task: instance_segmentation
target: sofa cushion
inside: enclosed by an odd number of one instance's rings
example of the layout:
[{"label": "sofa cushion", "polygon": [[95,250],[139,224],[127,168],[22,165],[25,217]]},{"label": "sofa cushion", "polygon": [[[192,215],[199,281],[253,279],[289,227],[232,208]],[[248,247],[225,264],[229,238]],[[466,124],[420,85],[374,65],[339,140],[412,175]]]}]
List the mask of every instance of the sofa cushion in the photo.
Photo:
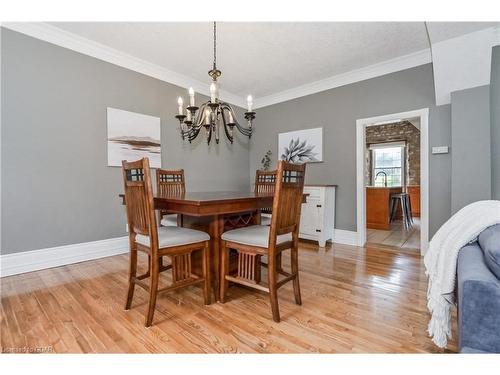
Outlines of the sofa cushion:
[{"label": "sofa cushion", "polygon": [[457,271],[458,307],[458,332],[460,353],[465,347],[487,352],[500,353],[500,280],[491,272],[486,263],[483,251],[477,241],[463,247],[459,253]]},{"label": "sofa cushion", "polygon": [[482,232],[479,236],[478,241],[483,251],[485,261],[488,267],[495,276],[500,279],[500,223],[489,227]]}]

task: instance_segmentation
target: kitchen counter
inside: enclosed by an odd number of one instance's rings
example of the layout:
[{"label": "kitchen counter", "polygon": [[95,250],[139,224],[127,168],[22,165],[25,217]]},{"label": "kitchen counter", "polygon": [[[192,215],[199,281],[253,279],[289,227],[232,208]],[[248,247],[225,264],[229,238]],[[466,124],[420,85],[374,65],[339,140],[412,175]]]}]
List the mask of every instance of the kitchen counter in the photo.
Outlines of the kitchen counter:
[{"label": "kitchen counter", "polygon": [[390,196],[394,193],[402,193],[402,187],[378,187],[366,186],[366,206],[367,228],[371,229],[375,229],[390,230]]}]

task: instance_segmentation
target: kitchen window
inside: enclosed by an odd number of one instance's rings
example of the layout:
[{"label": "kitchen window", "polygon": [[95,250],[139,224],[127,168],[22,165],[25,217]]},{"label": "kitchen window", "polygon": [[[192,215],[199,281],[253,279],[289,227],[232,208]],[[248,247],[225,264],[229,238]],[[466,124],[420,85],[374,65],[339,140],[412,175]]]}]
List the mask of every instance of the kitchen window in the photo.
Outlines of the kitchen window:
[{"label": "kitchen window", "polygon": [[381,187],[385,186],[390,187],[398,187],[403,186],[404,178],[404,143],[399,142],[397,143],[375,144],[370,146],[372,154],[372,163],[373,167],[372,172],[372,176],[373,186]]}]

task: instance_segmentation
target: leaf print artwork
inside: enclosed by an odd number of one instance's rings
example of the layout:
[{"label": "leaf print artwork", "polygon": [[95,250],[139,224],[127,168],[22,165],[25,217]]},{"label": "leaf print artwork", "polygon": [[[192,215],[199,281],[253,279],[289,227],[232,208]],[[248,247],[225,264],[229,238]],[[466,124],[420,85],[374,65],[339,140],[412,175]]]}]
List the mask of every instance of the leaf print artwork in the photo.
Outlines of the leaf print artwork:
[{"label": "leaf print artwork", "polygon": [[294,139],[292,138],[288,146],[284,150],[280,157],[283,160],[293,163],[302,163],[306,162],[319,161],[316,157],[317,153],[314,152],[315,145],[311,145],[307,143],[307,139],[302,141],[298,138]]}]

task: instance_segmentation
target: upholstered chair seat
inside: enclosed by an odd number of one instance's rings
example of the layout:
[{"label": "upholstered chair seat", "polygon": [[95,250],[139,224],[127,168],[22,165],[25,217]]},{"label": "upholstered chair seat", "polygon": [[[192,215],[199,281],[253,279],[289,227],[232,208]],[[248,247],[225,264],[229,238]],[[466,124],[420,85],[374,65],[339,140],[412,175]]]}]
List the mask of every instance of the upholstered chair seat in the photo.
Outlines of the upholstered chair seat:
[{"label": "upholstered chair seat", "polygon": [[[254,225],[252,226],[244,227],[228,231],[222,234],[222,239],[228,241],[242,244],[247,245],[267,248],[269,245],[269,237],[270,227],[261,225]],[[292,241],[292,236],[291,232],[286,234],[280,235],[277,236],[277,245],[287,242]]]},{"label": "upholstered chair seat", "polygon": [[175,228],[178,224],[177,223],[178,215],[176,214],[169,214],[167,215],[163,215],[163,217],[160,222],[162,226],[166,227],[167,226],[175,226]]},{"label": "upholstered chair seat", "polygon": [[[166,226],[158,228],[158,236],[159,248],[186,245],[204,241],[209,241],[210,237],[207,233],[200,231],[181,227]],[[145,235],[137,234],[136,237],[136,242],[145,246],[150,246],[150,237]]]},{"label": "upholstered chair seat", "polygon": [[267,226],[271,225],[272,215],[267,213],[261,213],[261,225],[263,226]]}]

